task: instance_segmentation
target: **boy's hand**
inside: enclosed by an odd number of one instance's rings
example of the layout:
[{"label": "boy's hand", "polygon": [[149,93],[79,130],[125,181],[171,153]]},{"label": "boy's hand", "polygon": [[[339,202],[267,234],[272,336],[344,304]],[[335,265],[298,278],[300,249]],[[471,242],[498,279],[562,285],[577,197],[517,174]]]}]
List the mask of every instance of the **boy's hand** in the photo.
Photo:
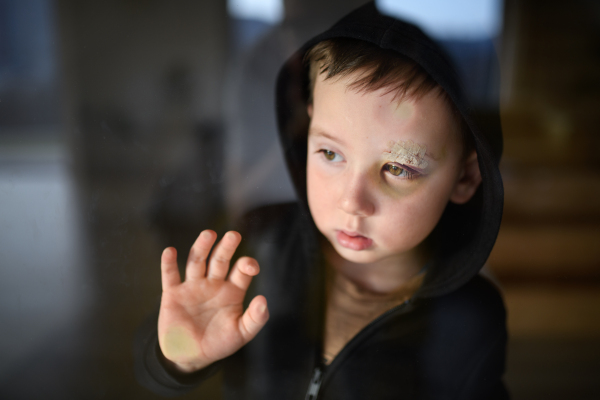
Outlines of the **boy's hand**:
[{"label": "boy's hand", "polygon": [[228,275],[230,261],[241,240],[241,235],[233,231],[227,232],[214,250],[207,267],[207,257],[216,239],[216,232],[206,229],[199,236],[190,251],[186,267],[185,281],[181,283],[181,279],[177,265],[176,251],[173,247],[165,249],[161,257],[162,285],[163,290],[158,325],[159,344],[163,353],[176,369],[182,372],[193,372],[232,354],[252,339],[266,323],[269,317],[265,296],[255,296],[244,313],[242,302],[251,280],[259,271],[258,263],[253,258],[247,257],[240,258],[235,264]]}]

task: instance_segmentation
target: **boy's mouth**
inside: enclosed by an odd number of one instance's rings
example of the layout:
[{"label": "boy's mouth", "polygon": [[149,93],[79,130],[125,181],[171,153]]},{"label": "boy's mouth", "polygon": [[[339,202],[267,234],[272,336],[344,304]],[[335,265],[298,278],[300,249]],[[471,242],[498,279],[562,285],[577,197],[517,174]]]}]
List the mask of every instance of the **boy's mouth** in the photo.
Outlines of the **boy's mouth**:
[{"label": "boy's mouth", "polygon": [[368,238],[357,233],[340,230],[341,231],[337,231],[336,238],[338,243],[343,247],[358,251],[368,249],[372,244],[372,239]]}]

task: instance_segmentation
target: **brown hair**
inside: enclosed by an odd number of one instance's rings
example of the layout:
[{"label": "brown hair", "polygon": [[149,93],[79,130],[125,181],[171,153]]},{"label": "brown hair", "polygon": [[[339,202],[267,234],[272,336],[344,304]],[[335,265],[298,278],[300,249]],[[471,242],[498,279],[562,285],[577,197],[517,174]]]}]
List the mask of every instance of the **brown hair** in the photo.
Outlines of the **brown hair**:
[{"label": "brown hair", "polygon": [[337,76],[343,77],[359,71],[359,77],[348,87],[361,91],[375,91],[385,87],[389,90],[385,93],[395,92],[394,100],[400,100],[405,97],[418,99],[433,90],[437,90],[439,94],[449,107],[463,138],[465,157],[474,147],[473,138],[460,113],[445,91],[421,66],[411,59],[388,49],[383,49],[371,43],[356,39],[346,38],[336,38],[319,42],[307,51],[304,57],[304,61],[309,67],[309,95],[308,102],[312,103],[312,95],[317,76],[326,73],[326,80]]}]

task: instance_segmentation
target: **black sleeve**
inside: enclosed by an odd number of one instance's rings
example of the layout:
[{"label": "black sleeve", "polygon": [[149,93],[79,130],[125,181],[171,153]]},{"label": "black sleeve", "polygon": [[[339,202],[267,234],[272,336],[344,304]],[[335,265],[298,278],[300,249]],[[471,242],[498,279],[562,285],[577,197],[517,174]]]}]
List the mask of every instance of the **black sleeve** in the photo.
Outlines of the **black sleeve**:
[{"label": "black sleeve", "polygon": [[165,360],[159,347],[157,329],[158,311],[146,319],[137,330],[134,341],[134,361],[135,375],[138,383],[155,393],[164,396],[174,396],[181,395],[195,388],[202,382],[214,374],[220,368],[220,362],[215,363],[201,370],[191,374],[174,374],[165,364]]},{"label": "black sleeve", "polygon": [[426,343],[422,360],[425,379],[423,383],[423,390],[427,393],[424,398],[434,400],[444,399],[451,400],[504,400],[510,398],[503,382],[507,338],[506,321],[506,312],[501,295],[495,286],[480,276],[477,276],[456,291],[440,297],[426,300],[423,312],[426,316]]},{"label": "black sleeve", "polygon": [[[457,399],[474,400],[484,399],[489,400],[505,400],[510,398],[509,394],[503,381],[503,376],[505,371],[506,349],[507,343],[506,312],[501,294],[496,286],[479,275],[468,284],[466,291],[472,293],[469,301],[468,324],[472,326],[477,326],[475,337],[466,336],[467,341],[473,345],[472,357],[463,365],[466,369],[464,383],[459,389]],[[468,347],[467,342],[464,347]]]},{"label": "black sleeve", "polygon": [[457,397],[457,400],[506,400],[510,398],[509,394],[505,386],[502,378],[505,370],[505,359],[506,335],[500,335],[487,350],[482,352],[478,362],[476,363],[462,389]]}]

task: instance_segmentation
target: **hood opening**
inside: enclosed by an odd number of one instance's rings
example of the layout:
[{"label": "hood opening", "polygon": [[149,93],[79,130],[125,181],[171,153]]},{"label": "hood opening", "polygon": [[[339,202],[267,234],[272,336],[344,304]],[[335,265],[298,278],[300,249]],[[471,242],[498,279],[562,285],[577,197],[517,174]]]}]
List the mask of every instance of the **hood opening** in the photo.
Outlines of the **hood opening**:
[{"label": "hood opening", "polygon": [[458,288],[477,274],[486,261],[496,240],[502,216],[503,200],[503,187],[498,165],[502,149],[502,137],[498,110],[488,115],[484,132],[480,127],[480,121],[465,97],[458,75],[450,60],[441,47],[414,25],[380,14],[372,2],[347,15],[330,29],[308,42],[285,63],[278,75],[276,93],[276,109],[281,144],[299,202],[307,215],[311,215],[307,204],[306,179],[307,137],[309,123],[307,106],[309,78],[307,69],[303,62],[304,55],[309,48],[320,41],[333,38],[352,38],[366,41],[383,48],[392,50],[415,61],[439,84],[459,111],[473,136],[482,178],[482,183],[471,200],[463,205],[448,204],[441,218],[429,239],[434,249],[424,284],[417,293],[416,297],[430,297],[448,293]]}]

